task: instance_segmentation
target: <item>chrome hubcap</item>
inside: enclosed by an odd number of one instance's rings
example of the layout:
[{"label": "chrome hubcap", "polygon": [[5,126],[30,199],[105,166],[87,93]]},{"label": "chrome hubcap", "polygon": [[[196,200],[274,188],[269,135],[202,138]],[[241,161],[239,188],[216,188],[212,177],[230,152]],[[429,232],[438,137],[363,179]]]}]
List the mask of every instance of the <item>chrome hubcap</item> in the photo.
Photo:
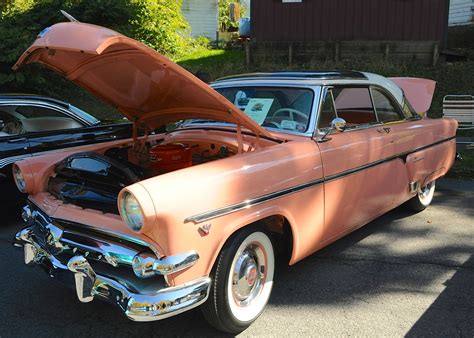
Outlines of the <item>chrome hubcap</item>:
[{"label": "chrome hubcap", "polygon": [[427,199],[429,196],[431,191],[432,185],[433,187],[433,182],[430,183],[426,185],[427,186],[421,188],[419,193],[419,197],[423,200]]},{"label": "chrome hubcap", "polygon": [[232,272],[232,278],[233,282],[232,291],[233,296],[236,303],[241,306],[246,306],[259,295],[264,285],[266,273],[265,268],[265,254],[262,247],[257,244],[259,243],[252,243],[247,246],[237,258],[234,269]]}]

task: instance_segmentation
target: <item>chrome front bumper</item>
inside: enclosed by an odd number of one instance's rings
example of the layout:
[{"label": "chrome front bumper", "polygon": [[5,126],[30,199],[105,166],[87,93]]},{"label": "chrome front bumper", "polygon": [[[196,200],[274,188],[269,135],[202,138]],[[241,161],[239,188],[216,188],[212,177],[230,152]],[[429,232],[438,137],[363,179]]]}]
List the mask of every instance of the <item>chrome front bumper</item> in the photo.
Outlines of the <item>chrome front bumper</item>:
[{"label": "chrome front bumper", "polygon": [[39,265],[52,277],[75,287],[78,299],[82,302],[89,302],[96,298],[105,300],[110,303],[117,305],[128,318],[135,321],[152,321],[167,318],[183,312],[200,305],[208,299],[211,279],[207,277],[203,277],[182,285],[171,287],[151,288],[139,290],[127,277],[117,277],[96,272],[92,265],[97,265],[97,261],[92,253],[87,252],[84,254],[76,249],[65,261],[64,254],[55,252],[56,245],[51,246],[51,241],[44,241],[40,237],[44,235],[48,240],[55,236],[49,232],[45,235],[41,230],[39,236],[37,228],[44,229],[40,224],[33,222],[17,233],[14,240],[14,246],[23,247],[25,264],[30,265]]}]

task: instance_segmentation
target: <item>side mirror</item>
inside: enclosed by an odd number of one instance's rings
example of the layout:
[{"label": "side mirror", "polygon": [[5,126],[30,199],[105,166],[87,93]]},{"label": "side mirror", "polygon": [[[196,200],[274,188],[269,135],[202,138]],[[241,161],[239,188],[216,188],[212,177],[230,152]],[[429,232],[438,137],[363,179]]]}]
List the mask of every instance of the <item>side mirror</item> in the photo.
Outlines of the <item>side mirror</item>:
[{"label": "side mirror", "polygon": [[336,118],[331,121],[331,128],[339,132],[343,132],[346,128],[346,124],[347,124],[345,120],[341,118]]}]

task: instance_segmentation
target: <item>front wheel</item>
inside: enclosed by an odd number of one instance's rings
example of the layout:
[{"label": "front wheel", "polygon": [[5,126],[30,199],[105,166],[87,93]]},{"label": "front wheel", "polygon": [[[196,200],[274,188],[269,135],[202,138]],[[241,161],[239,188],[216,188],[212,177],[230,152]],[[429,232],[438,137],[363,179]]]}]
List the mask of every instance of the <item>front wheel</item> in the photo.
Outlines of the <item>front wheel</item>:
[{"label": "front wheel", "polygon": [[435,190],[435,181],[432,181],[418,191],[417,195],[410,199],[407,204],[409,208],[413,210],[414,211],[418,212],[422,211],[428,207],[431,203],[432,202]]},{"label": "front wheel", "polygon": [[213,274],[213,279],[209,298],[202,308],[203,314],[210,324],[220,330],[231,333],[239,333],[246,329],[263,311],[269,299],[271,293],[275,268],[275,260],[272,242],[267,233],[261,230],[253,230],[249,228],[241,231],[230,238],[219,255]]}]

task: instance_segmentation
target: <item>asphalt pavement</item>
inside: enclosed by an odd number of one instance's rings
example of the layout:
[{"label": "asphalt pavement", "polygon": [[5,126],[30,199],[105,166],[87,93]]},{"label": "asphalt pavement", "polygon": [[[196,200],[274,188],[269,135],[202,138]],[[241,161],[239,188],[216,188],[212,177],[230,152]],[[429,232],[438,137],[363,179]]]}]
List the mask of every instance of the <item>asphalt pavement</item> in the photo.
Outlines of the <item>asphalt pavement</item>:
[{"label": "asphalt pavement", "polygon": [[[272,296],[265,312],[243,335],[300,336],[316,335],[321,336],[474,336],[474,183],[446,179],[439,182],[433,204],[424,212],[413,214],[400,207],[297,264],[278,271]],[[150,323],[137,323],[127,320],[113,307],[98,300],[84,305],[78,301],[74,291],[51,279],[40,269],[23,265],[23,252],[11,247],[11,239],[21,224],[11,210],[0,222],[0,337],[84,336],[119,337],[126,336],[191,335],[207,336],[222,335],[207,324],[198,309],[162,321]]]}]

